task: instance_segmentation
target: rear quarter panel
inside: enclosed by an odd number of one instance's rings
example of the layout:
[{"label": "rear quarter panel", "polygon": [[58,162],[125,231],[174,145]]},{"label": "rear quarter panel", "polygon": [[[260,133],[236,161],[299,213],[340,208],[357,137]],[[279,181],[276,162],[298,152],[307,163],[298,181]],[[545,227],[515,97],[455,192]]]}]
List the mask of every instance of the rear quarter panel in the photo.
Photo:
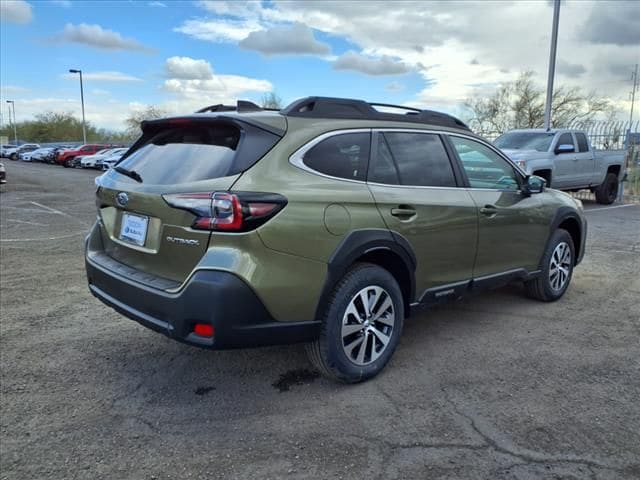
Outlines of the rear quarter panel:
[{"label": "rear quarter panel", "polygon": [[[291,164],[288,159],[296,150],[318,135],[328,131],[326,122],[301,122],[296,119],[290,119],[290,133],[270,152],[263,159],[242,175],[232,188],[237,191],[273,192],[284,195],[288,200],[287,206],[274,218],[258,229],[259,236],[270,249],[323,262],[327,262],[345,235],[353,230],[365,228],[387,228],[376,208],[371,192],[365,183],[328,178],[305,171]],[[336,122],[332,124],[333,129],[356,128],[353,122]]]}]

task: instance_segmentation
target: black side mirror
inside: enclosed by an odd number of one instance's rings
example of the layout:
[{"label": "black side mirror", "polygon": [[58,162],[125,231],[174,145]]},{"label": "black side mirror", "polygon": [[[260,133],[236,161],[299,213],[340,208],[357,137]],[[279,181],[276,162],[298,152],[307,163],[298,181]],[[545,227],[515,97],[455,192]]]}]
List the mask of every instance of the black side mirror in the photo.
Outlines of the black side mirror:
[{"label": "black side mirror", "polygon": [[573,153],[575,150],[574,146],[570,144],[561,144],[555,147],[555,154],[569,153]]},{"label": "black side mirror", "polygon": [[528,196],[544,192],[546,184],[546,180],[540,176],[530,175],[525,178],[525,183],[522,190],[523,194]]}]

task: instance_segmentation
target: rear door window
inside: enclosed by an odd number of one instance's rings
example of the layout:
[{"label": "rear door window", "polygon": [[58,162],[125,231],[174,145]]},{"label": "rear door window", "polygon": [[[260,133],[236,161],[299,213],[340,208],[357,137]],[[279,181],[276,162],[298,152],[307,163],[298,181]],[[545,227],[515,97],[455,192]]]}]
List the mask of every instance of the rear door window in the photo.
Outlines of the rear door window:
[{"label": "rear door window", "polygon": [[588,142],[585,134],[583,133],[577,132],[575,134],[578,145],[578,151],[581,153],[588,152],[589,148],[588,146]]},{"label": "rear door window", "polygon": [[376,159],[372,164],[369,178],[371,182],[387,184],[396,184],[412,186],[456,187],[456,181],[450,161],[440,137],[436,134],[404,132],[385,132],[378,135],[378,145]]}]

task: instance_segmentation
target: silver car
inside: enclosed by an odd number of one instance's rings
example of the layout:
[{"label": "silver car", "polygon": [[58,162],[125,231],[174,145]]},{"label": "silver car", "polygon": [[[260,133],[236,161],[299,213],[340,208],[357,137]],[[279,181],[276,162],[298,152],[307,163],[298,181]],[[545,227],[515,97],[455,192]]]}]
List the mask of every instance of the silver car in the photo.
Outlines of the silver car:
[{"label": "silver car", "polygon": [[102,170],[107,170],[117,163],[122,157],[126,152],[129,148],[118,148],[113,151],[108,157],[103,158],[101,162],[101,166]]}]

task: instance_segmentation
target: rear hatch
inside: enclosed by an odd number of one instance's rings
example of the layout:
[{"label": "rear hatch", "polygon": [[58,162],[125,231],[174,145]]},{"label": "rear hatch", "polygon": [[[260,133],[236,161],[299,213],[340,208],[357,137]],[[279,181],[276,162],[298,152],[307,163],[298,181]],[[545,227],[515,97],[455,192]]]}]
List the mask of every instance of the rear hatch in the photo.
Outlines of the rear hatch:
[{"label": "rear hatch", "polygon": [[204,115],[193,117],[144,122],[142,136],[115,166],[98,179],[97,202],[104,253],[114,260],[142,272],[177,282],[183,282],[202,257],[208,246],[211,230],[201,229],[196,222],[203,220],[197,213],[210,207],[213,193],[228,191],[243,172],[265,155],[280,139],[286,125],[285,119],[282,131],[232,116],[219,117]]}]

